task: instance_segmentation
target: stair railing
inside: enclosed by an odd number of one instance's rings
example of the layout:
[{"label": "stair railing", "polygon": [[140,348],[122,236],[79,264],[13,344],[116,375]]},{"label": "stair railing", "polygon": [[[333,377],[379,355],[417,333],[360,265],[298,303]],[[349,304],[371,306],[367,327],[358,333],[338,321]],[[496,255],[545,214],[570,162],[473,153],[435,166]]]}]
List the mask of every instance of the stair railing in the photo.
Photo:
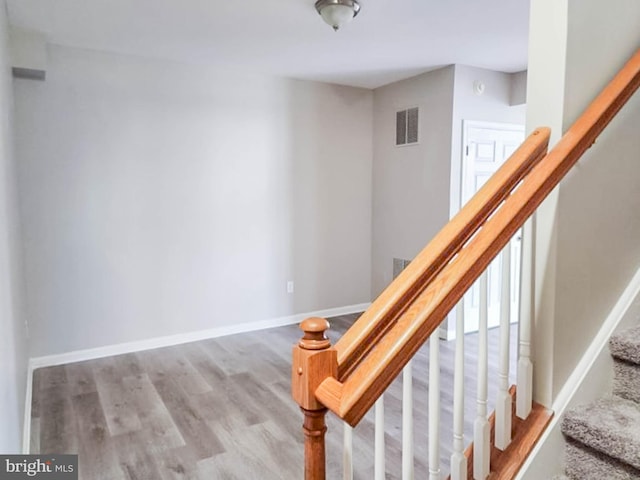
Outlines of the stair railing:
[{"label": "stair railing", "polygon": [[[333,347],[325,337],[328,321],[319,318],[307,319],[300,325],[305,334],[293,351],[292,394],[304,413],[305,455],[305,480],[325,480],[325,414],[329,409],[350,426],[355,426],[406,366],[405,374],[411,379],[410,360],[431,336],[435,341],[430,342],[430,406],[438,410],[437,330],[440,325],[476,280],[480,277],[480,292],[486,291],[486,277],[483,272],[589,147],[640,85],[640,49],[584,112],[551,151],[547,153],[550,130],[542,127],[535,130],[503,165],[372,304]],[[473,479],[486,479],[490,470],[489,423],[486,419],[486,348],[486,306],[481,305],[480,352],[478,414],[474,444]],[[531,416],[531,368],[527,368],[525,359],[522,378],[518,378],[518,393],[522,390],[526,401],[518,400],[519,416]],[[460,460],[460,416],[454,419],[454,455],[459,462],[452,462],[452,478],[464,478],[465,461]],[[507,429],[512,430],[508,420],[504,419],[492,428],[501,431],[495,441],[497,450],[506,450],[511,443]],[[437,435],[437,411],[432,413],[430,407],[430,461],[437,462],[437,442],[431,435]],[[462,361],[458,354],[456,361],[455,396],[459,403]],[[497,413],[511,407],[511,398],[497,404]],[[439,467],[429,464],[430,479],[439,478]],[[528,339],[521,339],[521,350],[528,354]],[[531,325],[520,325],[521,333],[530,334]],[[504,391],[505,375],[501,368],[501,391]],[[517,426],[524,430],[529,428],[525,422]],[[508,323],[508,311],[501,323]],[[513,474],[513,467],[501,465]],[[458,328],[463,321],[458,314]],[[412,460],[405,467],[411,471]],[[404,478],[412,478],[410,471]]]}]

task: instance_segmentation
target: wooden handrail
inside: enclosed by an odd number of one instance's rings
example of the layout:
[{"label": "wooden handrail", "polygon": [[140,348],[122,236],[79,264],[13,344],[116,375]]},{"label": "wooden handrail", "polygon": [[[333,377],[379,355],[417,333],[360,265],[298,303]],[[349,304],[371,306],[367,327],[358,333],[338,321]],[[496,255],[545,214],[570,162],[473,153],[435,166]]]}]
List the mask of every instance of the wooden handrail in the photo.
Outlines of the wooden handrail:
[{"label": "wooden handrail", "polygon": [[[338,377],[328,375],[315,391],[317,400],[351,425],[356,425],[364,415],[450,311],[487,266],[578,160],[640,85],[640,49],[632,58],[585,111],[542,162],[530,158],[520,161],[531,161],[534,166],[513,192],[507,191],[497,197],[505,198],[500,206],[482,226],[468,233],[464,225],[448,225],[419,256],[416,266],[410,267],[371,307],[372,313],[364,313],[364,320],[352,328],[335,347],[338,354]],[[484,220],[491,214],[482,209],[478,200],[476,215],[470,215],[470,221]],[[442,243],[444,238],[450,238],[454,246]],[[548,130],[544,129],[539,134],[548,136]]]},{"label": "wooden handrail", "polygon": [[[491,215],[495,216],[508,197],[546,154],[550,135],[548,127],[535,130],[453,219],[436,236],[346,333],[334,347],[338,355],[338,377],[327,377],[315,392],[318,400],[348,423],[355,425],[393,380],[428,337],[439,325],[457,301],[445,296],[446,303],[434,298],[435,293],[443,294],[455,289],[458,300],[474,280],[459,284],[449,273],[452,266],[460,264],[460,258],[483,231],[483,225]],[[476,274],[473,280],[482,272],[484,268],[468,271]],[[441,278],[454,279],[443,286]],[[464,265],[458,271],[463,272]]]},{"label": "wooden handrail", "polygon": [[458,253],[464,245],[504,200],[518,183],[524,178],[546,153],[550,135],[549,128],[541,128],[534,131],[514,153],[483,186],[474,196],[410,263],[400,274],[380,295],[339,340],[335,346],[338,356],[338,379],[349,376],[362,360],[395,323],[417,297],[435,277]]}]

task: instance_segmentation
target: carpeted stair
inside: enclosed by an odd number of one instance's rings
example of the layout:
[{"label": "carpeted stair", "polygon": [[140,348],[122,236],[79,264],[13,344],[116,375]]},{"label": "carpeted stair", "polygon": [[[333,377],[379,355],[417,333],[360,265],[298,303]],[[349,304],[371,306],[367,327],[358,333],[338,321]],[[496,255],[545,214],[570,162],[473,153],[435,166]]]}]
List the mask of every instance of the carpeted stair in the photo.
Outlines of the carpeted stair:
[{"label": "carpeted stair", "polygon": [[570,480],[640,480],[640,326],[623,331],[611,337],[609,344],[614,361],[614,378],[613,395],[602,398],[590,404],[578,407],[567,412],[562,420],[562,431],[567,438],[566,457],[566,474]]}]

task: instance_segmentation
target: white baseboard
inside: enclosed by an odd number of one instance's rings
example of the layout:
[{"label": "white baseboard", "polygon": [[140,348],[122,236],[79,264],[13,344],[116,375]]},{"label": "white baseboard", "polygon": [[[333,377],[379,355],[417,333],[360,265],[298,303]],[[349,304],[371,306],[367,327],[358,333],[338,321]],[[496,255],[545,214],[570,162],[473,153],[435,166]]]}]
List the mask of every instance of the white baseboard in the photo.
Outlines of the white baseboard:
[{"label": "white baseboard", "polygon": [[246,323],[225,326],[204,330],[117,344],[110,345],[89,349],[33,358],[30,359],[30,367],[33,369],[70,363],[141,351],[170,346],[235,334],[294,324],[299,323],[306,318],[315,316],[324,318],[355,313],[364,311],[371,303],[358,304],[310,312]]},{"label": "white baseboard", "polygon": [[22,454],[30,454],[31,420],[31,410],[33,390],[32,386],[33,378],[33,368],[30,360],[28,363],[27,378],[25,398],[24,415],[23,429],[22,450]]},{"label": "white baseboard", "polygon": [[[609,339],[624,320],[631,314],[640,309],[640,269],[638,269],[607,317],[591,343],[586,350],[581,359],[559,392],[551,407],[554,413],[553,418],[534,449],[517,476],[515,480],[525,480],[531,478],[550,478],[559,472],[541,472],[529,473],[530,468],[535,468],[535,464],[550,465],[554,463],[551,459],[539,458],[545,456],[544,442],[554,435],[558,435],[558,429],[564,413],[578,392],[582,384],[588,377],[601,355],[608,355],[608,343]],[[557,451],[551,451],[550,455],[557,456]]]}]

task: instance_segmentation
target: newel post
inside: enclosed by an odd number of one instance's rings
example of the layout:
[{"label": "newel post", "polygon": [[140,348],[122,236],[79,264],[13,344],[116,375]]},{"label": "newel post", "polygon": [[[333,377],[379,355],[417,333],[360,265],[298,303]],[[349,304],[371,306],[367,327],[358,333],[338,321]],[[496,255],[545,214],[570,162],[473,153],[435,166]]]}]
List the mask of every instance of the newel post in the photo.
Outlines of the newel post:
[{"label": "newel post", "polygon": [[330,326],[328,321],[322,318],[310,318],[303,321],[299,327],[304,331],[304,336],[293,349],[292,376],[292,394],[295,401],[299,404],[304,415],[303,430],[305,438],[305,480],[325,480],[325,433],[327,429],[325,421],[326,407],[317,401],[315,397],[315,390],[326,377],[337,377],[337,353],[331,346],[325,332]]}]

